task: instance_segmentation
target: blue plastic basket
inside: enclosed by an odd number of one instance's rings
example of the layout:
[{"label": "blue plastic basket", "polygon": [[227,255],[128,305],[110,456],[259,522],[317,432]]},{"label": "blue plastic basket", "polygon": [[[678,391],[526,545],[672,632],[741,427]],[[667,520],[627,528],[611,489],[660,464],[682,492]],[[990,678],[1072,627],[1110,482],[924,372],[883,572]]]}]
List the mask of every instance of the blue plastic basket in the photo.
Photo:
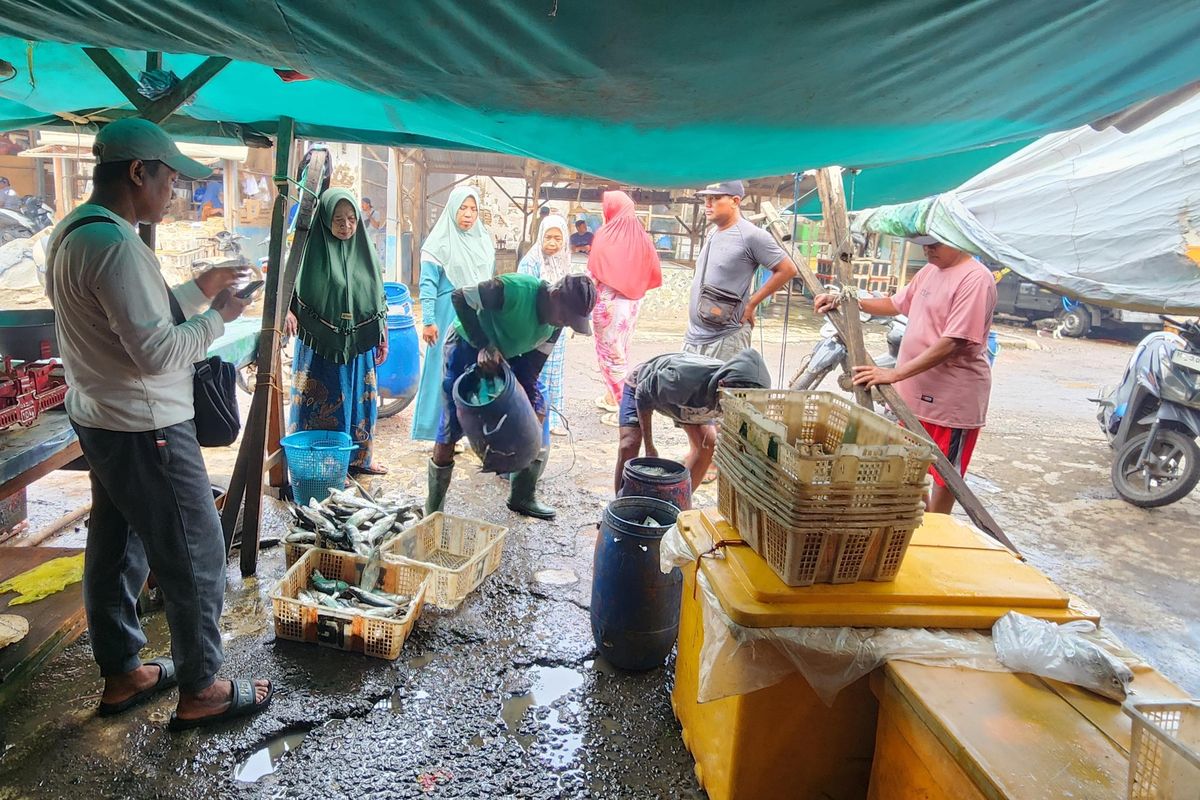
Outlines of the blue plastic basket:
[{"label": "blue plastic basket", "polygon": [[280,441],[286,455],[290,477],[296,504],[307,505],[312,497],[321,502],[327,497],[330,488],[344,489],[351,454],[357,447],[348,434],[338,431],[302,431],[283,437]]}]

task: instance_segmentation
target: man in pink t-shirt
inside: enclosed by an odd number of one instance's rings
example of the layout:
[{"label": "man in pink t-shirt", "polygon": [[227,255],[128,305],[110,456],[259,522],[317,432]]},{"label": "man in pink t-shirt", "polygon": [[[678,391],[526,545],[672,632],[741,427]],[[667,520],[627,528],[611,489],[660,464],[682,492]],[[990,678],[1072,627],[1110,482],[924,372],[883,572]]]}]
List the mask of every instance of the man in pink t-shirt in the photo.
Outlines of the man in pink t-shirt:
[{"label": "man in pink t-shirt", "polygon": [[[908,315],[908,322],[895,368],[855,366],[854,383],[865,387],[895,383],[897,391],[947,458],[965,475],[980,430],[985,423],[992,376],[985,349],[998,293],[990,271],[971,255],[926,235],[910,239],[923,247],[928,264],[892,298],[859,298],[859,307],[873,315]],[[955,499],[938,473],[933,472],[935,485],[926,509],[932,512],[950,513]],[[815,310],[823,314],[836,306],[837,296],[822,294],[815,297]]]}]

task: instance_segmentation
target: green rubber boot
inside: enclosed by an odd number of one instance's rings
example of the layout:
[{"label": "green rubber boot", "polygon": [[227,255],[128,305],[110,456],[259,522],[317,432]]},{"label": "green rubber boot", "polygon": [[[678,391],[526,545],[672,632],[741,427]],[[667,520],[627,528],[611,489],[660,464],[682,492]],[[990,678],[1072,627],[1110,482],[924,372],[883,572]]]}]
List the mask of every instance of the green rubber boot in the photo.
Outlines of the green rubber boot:
[{"label": "green rubber boot", "polygon": [[537,484],[545,468],[548,458],[548,449],[542,449],[528,467],[510,476],[510,495],[507,505],[510,510],[523,515],[545,520],[552,520],[556,515],[556,509],[539,503],[535,497]]},{"label": "green rubber boot", "polygon": [[430,459],[428,463],[427,496],[425,504],[425,511],[426,515],[442,510],[445,497],[451,481],[454,464],[439,466]]}]

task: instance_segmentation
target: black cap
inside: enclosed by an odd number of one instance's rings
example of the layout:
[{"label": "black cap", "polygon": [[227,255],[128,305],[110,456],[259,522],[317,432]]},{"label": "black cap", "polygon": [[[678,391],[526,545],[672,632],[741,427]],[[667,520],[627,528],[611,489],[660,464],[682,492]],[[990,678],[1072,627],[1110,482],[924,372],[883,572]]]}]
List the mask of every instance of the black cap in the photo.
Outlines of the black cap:
[{"label": "black cap", "polygon": [[567,275],[553,286],[558,291],[564,307],[566,324],[574,330],[585,335],[592,335],[590,316],[596,301],[596,292],[595,285],[589,277],[584,275]]}]

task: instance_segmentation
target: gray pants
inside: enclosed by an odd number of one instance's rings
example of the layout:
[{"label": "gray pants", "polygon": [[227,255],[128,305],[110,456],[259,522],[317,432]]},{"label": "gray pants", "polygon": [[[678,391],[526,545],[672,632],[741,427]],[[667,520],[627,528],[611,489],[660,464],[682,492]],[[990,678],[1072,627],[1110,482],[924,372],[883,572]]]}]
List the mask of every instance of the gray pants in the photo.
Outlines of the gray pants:
[{"label": "gray pants", "polygon": [[91,471],[92,503],[86,549],[83,588],[92,649],[103,676],[122,674],[137,668],[146,639],[136,613],[136,600],[151,569],[162,592],[180,690],[194,693],[210,686],[224,660],[219,625],[225,582],[225,551],[220,523],[192,420],[158,431],[131,433],[89,428],[73,423]]},{"label": "gray pants", "polygon": [[703,343],[693,343],[685,340],[682,351],[705,356],[723,361],[728,361],[732,358],[751,346],[752,339],[751,334],[752,329],[750,325],[744,323],[740,328],[734,329],[727,335],[719,339]]}]

